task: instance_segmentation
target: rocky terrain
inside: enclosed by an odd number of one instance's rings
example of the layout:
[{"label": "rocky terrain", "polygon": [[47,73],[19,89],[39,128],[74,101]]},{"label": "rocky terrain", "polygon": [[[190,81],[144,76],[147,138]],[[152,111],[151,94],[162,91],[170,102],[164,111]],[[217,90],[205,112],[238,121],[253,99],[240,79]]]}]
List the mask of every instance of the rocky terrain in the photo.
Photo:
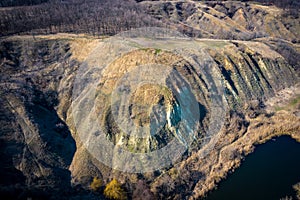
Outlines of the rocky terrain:
[{"label": "rocky terrain", "polygon": [[[142,48],[132,45],[133,50],[115,59],[101,74],[93,67],[100,66],[102,59],[99,52],[109,52],[105,55],[111,56],[118,53],[108,51],[107,39],[88,35],[66,34],[4,37],[0,39],[0,94],[1,107],[0,124],[1,128],[0,149],[1,169],[0,194],[8,199],[47,199],[61,198],[70,199],[104,199],[102,188],[114,179],[121,183],[128,199],[141,199],[141,193],[144,199],[199,199],[212,190],[221,179],[238,167],[245,156],[253,151],[255,146],[279,135],[289,135],[300,142],[300,89],[299,74],[300,70],[299,21],[275,6],[264,6],[253,3],[227,2],[211,2],[143,1],[141,3],[153,17],[163,21],[171,28],[178,28],[191,35],[206,37],[211,39],[194,39],[193,43],[200,48],[201,52],[190,52],[194,57],[190,59],[168,51],[169,42],[158,48]],[[103,117],[98,120],[108,139],[113,143],[134,152],[142,153],[156,150],[163,147],[174,138],[181,138],[176,125],[180,119],[178,108],[184,103],[170,89],[149,84],[135,90],[130,98],[131,112],[130,117],[111,109],[110,98],[117,84],[114,80],[119,79],[127,72],[149,63],[173,69],[181,74],[184,79],[175,76],[168,83],[168,76],[161,79],[175,88],[180,83],[184,85],[185,81],[190,83],[201,112],[197,125],[195,139],[188,150],[170,166],[152,171],[141,173],[122,172],[118,168],[112,169],[99,161],[84,142],[79,127],[85,127],[85,118],[90,117],[91,110],[87,109],[79,116],[74,110],[84,105],[84,96],[73,96],[76,90],[82,90],[85,95],[84,87],[74,88],[82,69],[86,70],[82,79],[102,76],[97,83],[94,96],[98,103],[94,110]],[[158,104],[162,106],[168,121],[158,136],[154,137],[149,128],[149,133],[143,140],[138,140],[133,136],[128,137],[119,130],[113,115],[131,118],[133,123],[145,127],[149,127],[151,120],[144,108]],[[216,136],[207,143],[203,143],[203,137],[210,130],[212,118],[217,111],[210,101],[215,76],[221,81],[225,97],[219,101],[226,102],[227,107],[224,113],[224,121]],[[92,192],[90,185],[95,177],[100,178],[103,186],[96,192]],[[214,144],[212,149],[209,145],[212,140]],[[198,58],[202,63],[195,63]],[[82,85],[89,83],[83,80]],[[136,135],[140,130],[135,130]]]}]

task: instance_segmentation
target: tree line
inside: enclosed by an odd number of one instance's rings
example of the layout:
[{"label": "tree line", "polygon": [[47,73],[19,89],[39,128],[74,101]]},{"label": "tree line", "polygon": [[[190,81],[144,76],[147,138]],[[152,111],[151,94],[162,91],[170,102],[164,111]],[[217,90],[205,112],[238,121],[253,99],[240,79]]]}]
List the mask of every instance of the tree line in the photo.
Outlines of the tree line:
[{"label": "tree line", "polygon": [[[52,34],[61,32],[74,33],[88,33],[96,36],[101,35],[113,35],[123,31],[129,30],[133,28],[155,26],[162,27],[173,26],[168,24],[168,20],[164,20],[158,19],[145,12],[145,10],[138,2],[142,0],[1,0],[0,6],[17,6],[8,8],[0,8],[0,37],[15,34]],[[261,3],[272,4],[286,8],[292,8],[297,11],[296,14],[298,17],[298,12],[299,4],[298,0],[255,0]],[[199,36],[200,34],[195,30],[189,27],[183,27],[178,25],[178,30],[190,36]],[[241,0],[246,2],[249,0]],[[28,5],[26,6],[19,6],[21,5]]]},{"label": "tree line", "polygon": [[1,0],[0,3],[0,7],[4,7],[19,6],[24,6],[35,5],[43,3],[48,2],[48,0]]},{"label": "tree line", "polygon": [[53,0],[46,3],[34,6],[15,7],[10,9],[0,9],[0,36],[23,33],[42,34],[48,34],[61,32],[80,33],[87,33],[95,35],[111,35],[134,28],[146,26],[160,26],[163,24],[146,13],[134,0]]}]

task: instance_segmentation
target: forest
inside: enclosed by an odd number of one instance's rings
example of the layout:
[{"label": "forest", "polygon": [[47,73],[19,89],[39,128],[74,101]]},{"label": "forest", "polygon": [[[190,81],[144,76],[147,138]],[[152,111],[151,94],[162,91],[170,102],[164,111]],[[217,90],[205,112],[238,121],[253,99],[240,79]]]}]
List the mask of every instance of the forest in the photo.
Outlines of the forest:
[{"label": "forest", "polygon": [[0,36],[23,33],[38,34],[48,34],[61,32],[78,33],[86,33],[94,35],[113,35],[122,31],[144,26],[159,26],[160,22],[149,15],[144,13],[142,9],[138,6],[136,2],[131,0],[125,1],[95,0],[90,0],[84,1],[76,0],[70,1],[54,1],[34,6],[30,6],[16,7],[12,9],[4,8],[0,8]]},{"label": "forest", "polygon": [[26,6],[39,4],[44,3],[50,1],[48,0],[1,0],[0,5],[2,7],[19,6]]},{"label": "forest", "polygon": [[[123,31],[129,30],[133,28],[154,26],[159,27],[164,26],[168,26],[160,20],[145,12],[144,8],[138,3],[143,0],[1,0],[0,5],[0,37],[16,34],[51,34],[61,32],[76,33],[87,33],[95,36],[106,35],[113,35]],[[255,0],[260,3],[274,5],[285,8],[294,11],[297,15],[300,4],[298,0]],[[243,2],[247,2],[247,0],[242,0]]]}]

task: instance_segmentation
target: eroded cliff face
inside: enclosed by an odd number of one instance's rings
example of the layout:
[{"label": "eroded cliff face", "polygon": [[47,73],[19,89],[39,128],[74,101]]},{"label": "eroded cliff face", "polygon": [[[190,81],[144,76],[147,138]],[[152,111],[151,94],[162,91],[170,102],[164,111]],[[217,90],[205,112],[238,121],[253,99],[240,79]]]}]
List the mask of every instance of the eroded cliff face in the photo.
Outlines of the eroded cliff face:
[{"label": "eroded cliff face", "polygon": [[[299,106],[299,79],[297,75],[298,69],[296,65],[291,66],[283,54],[273,50],[274,41],[250,41],[198,40],[194,41],[210,56],[210,61],[223,83],[226,100],[229,106],[224,125],[220,131],[220,136],[214,148],[202,159],[200,155],[201,134],[197,135],[193,146],[172,167],[142,174],[121,173],[104,165],[89,152],[77,132],[71,105],[73,100],[72,93],[77,70],[87,56],[102,40],[69,35],[62,35],[55,37],[12,37],[1,41],[1,135],[1,173],[5,178],[1,179],[1,187],[8,195],[10,191],[51,190],[59,190],[55,195],[70,190],[71,185],[80,185],[87,190],[92,177],[100,177],[105,184],[113,177],[122,182],[131,196],[133,191],[137,188],[138,180],[142,179],[147,182],[147,186],[157,198],[166,197],[180,199],[187,196],[192,199],[202,196],[230,171],[238,166],[242,158],[253,150],[253,145],[267,140],[277,135],[287,134],[299,140],[300,131]],[[209,101],[208,79],[202,78],[203,74],[188,61],[167,51],[154,49],[140,49],[127,54],[114,61],[104,73],[97,88],[99,105],[97,109],[105,114],[100,123],[105,129],[108,137],[114,144],[122,146],[133,152],[148,152],[162,147],[177,135],[174,127],[180,119],[179,108],[180,104],[173,93],[166,88],[147,84],[136,90],[130,100],[132,121],[145,127],[150,125],[147,109],[161,103],[167,122],[161,133],[154,137],[149,127],[149,135],[142,140],[128,136],[119,130],[111,111],[108,96],[116,83],[111,79],[123,75],[125,71],[145,63],[152,63],[171,67],[182,74],[191,84],[196,93],[196,98],[204,113],[199,119],[198,133],[206,132],[212,111]],[[286,42],[285,45],[297,52],[297,46]],[[171,85],[176,85],[179,80],[174,79]],[[288,104],[294,99],[295,104]],[[65,195],[76,195],[71,193]]]}]

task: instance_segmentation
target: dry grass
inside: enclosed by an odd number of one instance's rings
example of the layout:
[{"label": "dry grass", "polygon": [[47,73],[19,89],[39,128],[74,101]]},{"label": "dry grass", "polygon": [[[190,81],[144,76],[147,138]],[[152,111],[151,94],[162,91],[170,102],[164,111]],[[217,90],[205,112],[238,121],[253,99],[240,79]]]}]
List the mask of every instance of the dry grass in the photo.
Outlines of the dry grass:
[{"label": "dry grass", "polygon": [[267,107],[267,110],[271,111],[275,111],[286,110],[291,111],[299,109],[300,103],[300,86],[298,85],[296,85],[296,86],[288,88],[287,88],[276,93],[276,95],[265,103]]},{"label": "dry grass", "polygon": [[246,41],[241,42],[246,45],[252,52],[255,52],[262,55],[266,58],[275,59],[279,58],[283,58],[280,54],[275,51],[271,50],[271,48],[265,44],[260,42]]},{"label": "dry grass", "polygon": [[62,41],[64,40],[69,42],[70,44],[72,54],[72,58],[76,59],[78,61],[83,62],[89,55],[105,37],[99,38],[90,35],[84,34],[75,34],[61,33],[57,33],[59,34],[41,35],[34,35],[36,36],[31,35],[13,36],[9,37],[9,39],[16,40],[58,40]]},{"label": "dry grass", "polygon": [[96,47],[99,44],[100,40],[92,38],[77,38],[79,39],[75,39],[69,44],[71,45],[72,57],[76,59],[81,62],[85,60]]},{"label": "dry grass", "polygon": [[[226,133],[221,137],[223,141],[219,141],[218,146],[204,159],[208,160],[212,160],[212,162],[203,163],[194,163],[204,175],[206,173],[206,178],[199,181],[194,189],[195,194],[192,198],[199,198],[215,187],[217,182],[226,177],[228,172],[233,171],[240,165],[242,158],[250,153],[254,151],[254,145],[261,144],[275,137],[282,135],[289,135],[300,142],[300,119],[286,111],[282,111],[277,113],[270,118],[262,115],[255,119],[249,120],[250,124],[245,134],[231,143],[234,139],[230,133]],[[189,162],[195,162],[196,154],[189,159]],[[220,152],[217,157],[214,152]]]}]

